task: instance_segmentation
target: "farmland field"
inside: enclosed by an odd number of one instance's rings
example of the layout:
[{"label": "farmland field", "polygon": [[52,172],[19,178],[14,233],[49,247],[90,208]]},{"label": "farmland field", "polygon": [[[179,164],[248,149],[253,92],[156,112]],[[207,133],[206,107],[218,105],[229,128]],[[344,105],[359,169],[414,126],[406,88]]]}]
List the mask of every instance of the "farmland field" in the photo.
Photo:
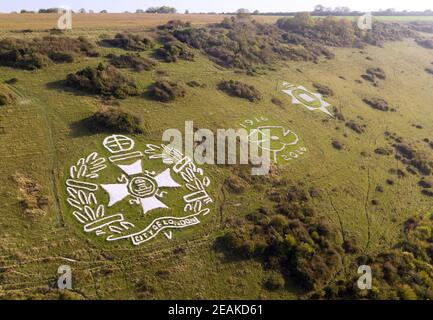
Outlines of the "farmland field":
[{"label": "farmland field", "polygon": [[[342,46],[326,46],[335,56],[331,59],[304,60],[278,59],[254,68],[254,74],[218,64],[205,49],[191,46],[194,58],[166,62],[155,54],[164,44],[157,41],[153,48],[140,50],[139,56],[157,61],[152,70],[121,69],[122,74],[133,80],[139,94],[120,98],[65,86],[66,77],[88,67],[97,68],[100,63],[108,64],[112,56],[125,54],[124,48],[107,45],[105,41],[125,31],[155,37],[155,27],[176,19],[191,22],[193,28],[221,22],[226,16],[217,15],[79,14],[73,16],[73,29],[54,36],[49,31],[56,26],[57,15],[31,14],[1,14],[0,19],[0,37],[24,40],[45,36],[76,38],[84,35],[98,50],[100,56],[78,55],[68,63],[50,63],[32,71],[4,65],[0,67],[0,84],[16,96],[16,102],[0,107],[0,149],[0,232],[0,298],[155,299],[296,299],[308,297],[311,289],[280,270],[272,259],[234,257],[216,249],[217,240],[233,229],[248,228],[250,222],[240,222],[253,213],[268,213],[283,205],[272,196],[292,186],[306,188],[308,195],[308,208],[334,232],[337,245],[349,238],[356,242],[357,252],[341,254],[341,265],[348,278],[357,276],[357,269],[352,267],[359,257],[374,256],[396,247],[403,240],[402,231],[408,219],[433,213],[431,188],[420,188],[420,181],[431,182],[433,115],[433,75],[425,71],[433,64],[433,51],[421,46],[410,36],[378,46],[368,44],[361,48]],[[94,152],[109,155],[103,146],[103,140],[114,132],[93,132],[82,124],[100,109],[102,104],[118,107],[142,120],[143,133],[124,134],[134,139],[138,150],[143,151],[148,144],[159,145],[165,129],[176,128],[183,132],[186,121],[194,121],[194,128],[207,128],[214,132],[220,128],[239,128],[249,120],[268,119],[267,124],[284,126],[297,133],[304,148],[301,156],[274,164],[271,176],[255,179],[246,177],[238,167],[203,165],[203,169],[210,180],[208,191],[213,201],[199,225],[172,233],[173,238],[161,236],[139,246],[123,241],[110,242],[96,234],[84,232],[68,202],[70,195],[66,182],[78,160]],[[287,89],[285,82],[316,92],[318,84],[333,90],[323,98],[329,103],[332,116],[297,105],[283,90]],[[151,85],[163,78],[168,78],[184,87],[186,92],[170,102],[156,101],[147,93]],[[230,95],[218,89],[223,80],[234,80],[253,86],[262,96],[255,102]],[[30,188],[46,195],[47,207],[42,214],[26,214],[23,198]],[[427,174],[421,174],[399,153],[398,144],[426,157]],[[73,272],[73,289],[66,293],[56,290],[59,265],[69,265]],[[115,183],[122,172],[117,168],[110,168],[96,180],[98,184]],[[170,208],[183,208],[181,196],[185,190],[179,188],[164,198]],[[364,77],[367,69],[380,68],[384,74],[374,85]],[[284,284],[270,291],[263,283],[276,274],[284,279]],[[364,101],[375,98],[384,99],[390,107],[379,111]],[[309,216],[302,199],[289,209]],[[257,22],[274,24],[279,17],[256,16]],[[128,212],[131,204],[126,202],[115,206],[118,213]],[[378,20],[411,21],[418,18],[383,17]],[[337,273],[314,289],[336,282]],[[275,238],[282,237],[269,219]],[[162,165],[159,161],[151,170],[162,172]],[[27,178],[31,180],[30,186],[21,184]],[[146,224],[157,216],[146,216]],[[107,200],[102,192],[97,196]]]}]

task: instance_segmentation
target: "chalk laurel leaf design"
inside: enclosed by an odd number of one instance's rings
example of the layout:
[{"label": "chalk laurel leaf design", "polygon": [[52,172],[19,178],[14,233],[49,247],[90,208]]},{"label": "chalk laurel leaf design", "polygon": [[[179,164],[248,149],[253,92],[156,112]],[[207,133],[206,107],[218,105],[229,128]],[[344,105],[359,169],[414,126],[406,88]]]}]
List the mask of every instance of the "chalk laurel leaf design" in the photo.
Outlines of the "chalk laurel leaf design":
[{"label": "chalk laurel leaf design", "polygon": [[98,158],[98,152],[93,152],[86,158],[82,158],[78,160],[77,165],[72,166],[70,169],[70,174],[71,178],[76,179],[87,178],[94,179],[99,177],[98,171],[99,172],[107,167],[106,163],[105,165],[106,159],[104,158]]}]

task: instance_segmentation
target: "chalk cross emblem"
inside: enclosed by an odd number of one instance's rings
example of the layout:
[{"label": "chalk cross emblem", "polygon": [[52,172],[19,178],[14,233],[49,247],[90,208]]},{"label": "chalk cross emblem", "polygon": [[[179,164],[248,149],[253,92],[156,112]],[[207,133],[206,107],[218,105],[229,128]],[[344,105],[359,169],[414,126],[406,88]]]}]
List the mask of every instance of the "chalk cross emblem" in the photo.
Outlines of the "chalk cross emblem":
[{"label": "chalk cross emblem", "polygon": [[[172,147],[163,144],[159,145],[147,144],[144,149],[137,148],[134,140],[124,135],[111,135],[104,139],[103,146],[110,154],[106,157],[102,156],[97,152],[93,152],[89,155],[80,159],[70,167],[68,179],[66,179],[67,203],[72,209],[71,214],[82,226],[85,233],[93,233],[99,237],[104,237],[106,241],[130,240],[133,245],[139,245],[147,242],[162,234],[169,240],[173,239],[173,231],[191,227],[201,223],[200,218],[208,215],[211,211],[210,204],[214,202],[207,190],[210,185],[210,180],[203,170],[195,165],[191,159]],[[107,173],[117,172],[114,177],[106,175],[110,164],[113,170]],[[178,208],[179,198],[184,207]],[[129,200],[129,206],[122,206],[125,202]],[[165,212],[170,212],[170,216],[164,216]],[[171,190],[177,190],[172,195]]]},{"label": "chalk cross emblem", "polygon": [[154,209],[163,208],[169,208],[159,199],[164,197],[165,191],[160,190],[163,188],[175,188],[181,186],[171,177],[170,168],[155,176],[155,172],[151,172],[142,169],[142,161],[141,159],[130,165],[117,165],[126,173],[118,179],[119,183],[113,184],[101,184],[101,187],[109,194],[109,202],[108,207],[110,207],[130,196],[130,204],[134,203],[142,206],[143,212],[145,214]]}]

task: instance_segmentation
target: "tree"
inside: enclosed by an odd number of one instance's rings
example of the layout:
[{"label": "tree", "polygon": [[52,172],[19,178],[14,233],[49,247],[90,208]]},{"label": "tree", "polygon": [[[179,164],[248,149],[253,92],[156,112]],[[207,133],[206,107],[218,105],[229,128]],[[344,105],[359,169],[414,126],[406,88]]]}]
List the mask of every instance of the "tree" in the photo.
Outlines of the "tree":
[{"label": "tree", "polygon": [[142,14],[146,12],[142,9],[137,9],[136,12],[136,14]]},{"label": "tree", "polygon": [[190,13],[188,9],[186,11],[185,9],[185,14],[189,14]]},{"label": "tree", "polygon": [[177,13],[177,9],[173,7],[166,6],[162,6],[160,7],[151,7],[146,10],[146,13],[150,13],[167,14],[172,14]]},{"label": "tree", "polygon": [[319,4],[320,5],[316,5],[314,9],[314,12],[323,12],[325,11],[325,7],[324,6]]},{"label": "tree", "polygon": [[239,8],[241,9],[238,9],[236,13],[237,13],[237,18],[241,19],[250,18],[251,16],[251,15],[248,9],[243,8]]},{"label": "tree", "polygon": [[86,13],[86,9],[82,8],[79,10],[79,13],[84,14]]},{"label": "tree", "polygon": [[260,13],[260,11],[259,10],[255,10],[253,13],[253,15],[259,15]]},{"label": "tree", "polygon": [[100,13],[102,14],[106,14],[109,12],[106,10],[101,10]]}]

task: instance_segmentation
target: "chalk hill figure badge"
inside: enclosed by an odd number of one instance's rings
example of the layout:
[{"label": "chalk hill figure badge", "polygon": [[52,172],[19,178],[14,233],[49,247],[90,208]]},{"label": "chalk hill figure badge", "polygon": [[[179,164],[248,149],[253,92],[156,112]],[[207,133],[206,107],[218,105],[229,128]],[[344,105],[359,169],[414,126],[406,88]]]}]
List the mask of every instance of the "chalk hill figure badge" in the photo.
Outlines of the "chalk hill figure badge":
[{"label": "chalk hill figure badge", "polygon": [[297,105],[301,105],[310,111],[321,111],[332,117],[334,117],[333,115],[327,108],[331,106],[329,103],[324,100],[321,94],[308,91],[305,87],[301,86],[297,86],[284,82],[283,85],[286,88],[282,91],[288,95],[292,98],[292,103]]},{"label": "chalk hill figure badge", "polygon": [[197,167],[189,157],[184,156],[177,150],[164,144],[158,145],[147,144],[143,151],[137,150],[135,141],[125,135],[113,135],[106,138],[103,143],[104,148],[109,152],[107,157],[101,156],[96,152],[78,160],[76,164],[70,167],[69,176],[66,182],[67,202],[72,209],[72,215],[83,226],[83,230],[87,233],[93,233],[104,238],[108,241],[130,240],[135,246],[150,241],[162,233],[170,240],[173,236],[173,230],[186,228],[199,224],[200,218],[209,214],[211,210],[210,206],[213,201],[206,190],[210,185],[210,180],[204,173],[202,169]]}]

